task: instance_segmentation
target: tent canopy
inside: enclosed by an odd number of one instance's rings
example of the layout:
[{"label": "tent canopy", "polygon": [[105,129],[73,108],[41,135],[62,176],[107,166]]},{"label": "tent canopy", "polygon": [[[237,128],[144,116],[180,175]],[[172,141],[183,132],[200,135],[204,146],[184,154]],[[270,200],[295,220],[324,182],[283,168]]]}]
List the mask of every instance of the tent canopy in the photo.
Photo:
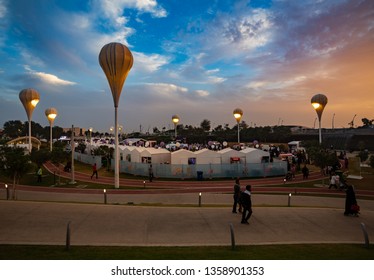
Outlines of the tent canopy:
[{"label": "tent canopy", "polygon": [[203,149],[195,152],[194,153],[196,157],[196,164],[220,164],[221,162],[221,155],[216,152],[212,151],[208,149]]},{"label": "tent canopy", "polygon": [[263,151],[259,149],[251,148],[246,148],[246,149],[239,151],[245,155],[246,163],[257,163],[268,162],[270,158],[270,156],[269,152]]}]

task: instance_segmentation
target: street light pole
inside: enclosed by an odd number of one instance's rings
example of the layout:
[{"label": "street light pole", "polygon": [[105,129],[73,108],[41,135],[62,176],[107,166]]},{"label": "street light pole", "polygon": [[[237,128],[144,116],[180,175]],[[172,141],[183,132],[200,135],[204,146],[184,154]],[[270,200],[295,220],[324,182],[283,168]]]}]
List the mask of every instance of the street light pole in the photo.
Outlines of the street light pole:
[{"label": "street light pole", "polygon": [[242,117],[243,113],[243,112],[240,108],[236,108],[233,112],[234,118],[236,119],[238,128],[238,144],[240,144],[240,121]]},{"label": "street light pole", "polygon": [[31,134],[31,120],[33,111],[38,103],[40,99],[40,96],[38,92],[34,89],[28,88],[29,89],[24,89],[19,93],[19,97],[25,109],[28,118],[29,126],[29,151],[31,154],[32,149]]},{"label": "street light pole", "polygon": [[175,141],[177,138],[177,125],[180,120],[180,119],[178,115],[173,115],[172,118],[172,122],[174,123],[175,135]]},{"label": "street light pole", "polygon": [[317,94],[312,97],[311,102],[312,105],[316,111],[319,121],[319,144],[322,144],[321,124],[321,120],[323,111],[328,101],[327,97],[325,95],[321,94]]},{"label": "street light pole", "polygon": [[48,108],[50,109],[46,109],[45,114],[49,122],[50,126],[50,151],[52,151],[53,144],[52,146],[53,139],[52,134],[52,128],[55,117],[56,119],[57,114],[57,110],[54,108]]},{"label": "street light pole", "polygon": [[70,184],[75,184],[75,173],[74,162],[75,144],[75,140],[74,138],[75,134],[74,129],[74,125],[72,125],[71,138],[71,163],[72,161],[71,168],[71,179]]},{"label": "street light pole", "polygon": [[92,145],[92,133],[93,129],[91,126],[89,129],[90,141],[90,145]]},{"label": "street light pole", "polygon": [[133,64],[133,57],[131,51],[124,45],[120,43],[110,43],[103,46],[99,54],[99,63],[105,74],[109,84],[112,94],[114,103],[115,113],[115,160],[115,188],[119,188],[119,162],[118,123],[118,107],[120,95],[122,91],[123,86],[128,74]]}]

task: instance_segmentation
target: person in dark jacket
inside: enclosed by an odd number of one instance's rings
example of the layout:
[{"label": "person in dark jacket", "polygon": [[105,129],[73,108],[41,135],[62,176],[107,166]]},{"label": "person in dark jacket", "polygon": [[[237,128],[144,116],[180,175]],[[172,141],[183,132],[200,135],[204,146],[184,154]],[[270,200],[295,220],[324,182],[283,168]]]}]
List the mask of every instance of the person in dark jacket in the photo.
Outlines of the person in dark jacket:
[{"label": "person in dark jacket", "polygon": [[232,211],[233,213],[237,213],[237,205],[239,205],[239,212],[242,212],[242,207],[240,202],[240,198],[241,190],[240,181],[238,177],[235,181],[234,188],[234,193],[233,198],[234,202],[233,203],[233,207]]},{"label": "person in dark jacket", "polygon": [[252,210],[251,193],[251,185],[247,185],[246,188],[246,190],[242,193],[241,194],[241,201],[243,209],[241,224],[249,224],[248,221],[252,214]]},{"label": "person in dark jacket", "polygon": [[[358,214],[357,203],[354,189],[352,185],[348,185],[346,192],[345,209],[344,215],[346,216],[351,215],[358,216]],[[354,207],[351,206],[355,205],[354,206]],[[353,208],[357,207],[356,208],[356,209]]]},{"label": "person in dark jacket", "polygon": [[152,164],[150,164],[149,168],[148,172],[149,170],[149,182],[152,182],[154,177],[153,168],[152,169]]},{"label": "person in dark jacket", "polygon": [[95,162],[92,167],[92,171],[91,180],[96,174],[96,179],[98,179],[98,175],[97,166]]}]

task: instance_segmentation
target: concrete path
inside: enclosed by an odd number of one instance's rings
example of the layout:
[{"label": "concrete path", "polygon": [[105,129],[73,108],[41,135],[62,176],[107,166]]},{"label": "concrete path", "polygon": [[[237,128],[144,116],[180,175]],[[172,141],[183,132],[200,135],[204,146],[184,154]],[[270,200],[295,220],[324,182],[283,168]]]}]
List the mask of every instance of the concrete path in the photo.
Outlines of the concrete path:
[{"label": "concrete path", "polygon": [[370,240],[374,240],[374,202],[370,200],[359,200],[362,209],[360,217],[347,217],[343,215],[344,198],[313,197],[293,195],[291,199],[291,207],[288,207],[288,195],[253,195],[254,212],[249,225],[241,225],[240,214],[231,213],[232,194],[209,193],[202,196],[201,207],[198,206],[199,198],[194,194],[125,195],[107,198],[108,204],[104,204],[103,197],[92,204],[93,197],[88,197],[88,203],[47,202],[0,200],[0,244],[65,244],[67,225],[70,221],[71,235],[71,245],[167,246],[204,245],[224,245],[231,246],[230,223],[233,227],[236,244],[332,243],[365,243],[361,223],[365,224]]}]

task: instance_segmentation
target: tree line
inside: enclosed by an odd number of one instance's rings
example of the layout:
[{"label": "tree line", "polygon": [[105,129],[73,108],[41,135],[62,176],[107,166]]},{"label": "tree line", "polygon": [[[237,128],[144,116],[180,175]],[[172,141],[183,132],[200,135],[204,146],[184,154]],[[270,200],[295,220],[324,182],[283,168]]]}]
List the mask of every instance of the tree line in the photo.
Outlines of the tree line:
[{"label": "tree line", "polygon": [[[162,129],[161,132],[156,126],[153,130],[153,134],[136,132],[119,135],[123,138],[141,137],[146,139],[166,142],[178,140],[190,143],[206,143],[210,141],[227,142],[237,142],[237,125],[230,127],[229,124],[219,125],[211,130],[211,122],[205,118],[199,126],[185,125],[177,125],[177,131],[178,139],[174,139],[174,129],[166,130]],[[249,127],[243,120],[240,124],[240,138],[241,142],[252,142],[256,140],[260,142],[286,142],[290,140],[291,136],[291,131],[289,127],[285,126],[279,126]],[[4,123],[3,130],[3,138],[12,139],[28,135],[28,122],[22,122],[18,120],[12,120]],[[31,127],[32,135],[40,139],[50,139],[50,126],[43,127],[38,123],[31,121]],[[70,132],[64,132],[62,127],[57,126],[52,127],[53,138],[59,138],[64,135],[70,136]],[[106,137],[111,135],[109,133],[92,132],[92,137]],[[85,132],[87,137],[89,132]]]}]

